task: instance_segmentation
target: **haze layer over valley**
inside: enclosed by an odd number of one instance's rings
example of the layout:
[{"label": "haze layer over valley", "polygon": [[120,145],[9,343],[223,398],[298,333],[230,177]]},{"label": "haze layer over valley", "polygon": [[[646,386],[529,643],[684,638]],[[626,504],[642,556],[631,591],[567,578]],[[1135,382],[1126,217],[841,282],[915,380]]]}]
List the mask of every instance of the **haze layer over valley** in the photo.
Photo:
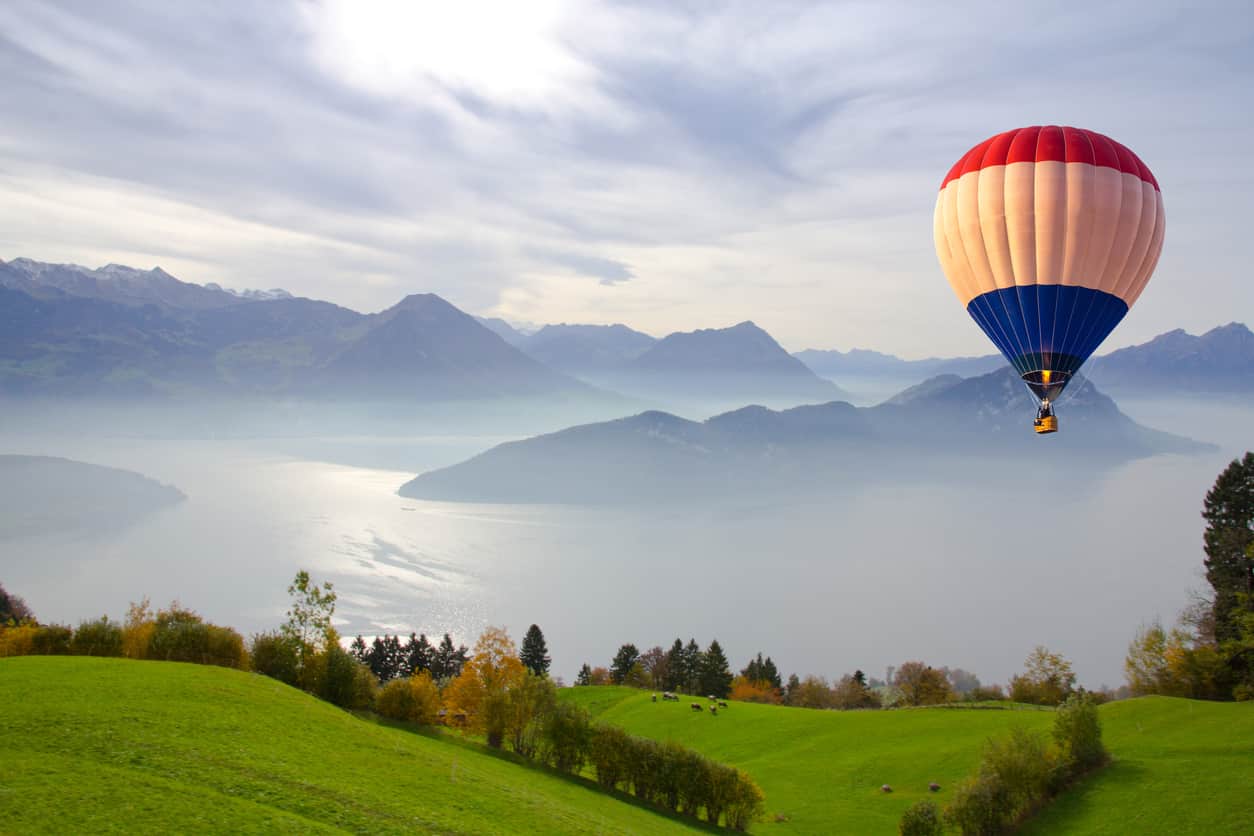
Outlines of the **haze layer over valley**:
[{"label": "haze layer over valley", "polygon": [[[75,622],[147,595],[159,602],[172,598],[244,629],[265,629],[287,604],[281,590],[298,567],[335,582],[342,634],[423,631],[471,640],[486,623],[505,622],[515,634],[542,618],[558,674],[570,678],[581,661],[605,657],[622,640],[661,644],[677,635],[717,636],[734,659],[765,650],[785,669],[833,676],[857,666],[873,672],[916,655],[1003,681],[1040,641],[1067,651],[1087,684],[1118,684],[1127,640],[1143,620],[1173,617],[1197,582],[1198,502],[1217,471],[1244,447],[1254,407],[1238,385],[1254,362],[1237,359],[1205,385],[1225,390],[1221,398],[1121,386],[1112,354],[1109,375],[1075,385],[1058,407],[1064,432],[1045,440],[1031,436],[1028,396],[999,361],[982,358],[907,363],[887,355],[788,353],[753,323],[653,337],[625,327],[554,325],[522,334],[504,323],[481,322],[432,296],[413,296],[381,314],[366,315],[277,292],[238,294],[182,283],[167,274],[114,267],[46,282],[9,280],[11,335],[4,348],[0,453],[57,457],[132,471],[186,499],[146,503],[143,513],[82,516],[95,495],[117,491],[68,471],[54,483],[43,524],[33,527],[10,506],[0,516],[0,560],[7,582],[48,618]],[[1233,325],[1199,337],[1172,336],[1120,354],[1120,358],[1156,355],[1166,344],[1181,363],[1221,338],[1243,346],[1245,326]],[[1061,600],[1076,614],[1064,623],[1053,617]]]}]

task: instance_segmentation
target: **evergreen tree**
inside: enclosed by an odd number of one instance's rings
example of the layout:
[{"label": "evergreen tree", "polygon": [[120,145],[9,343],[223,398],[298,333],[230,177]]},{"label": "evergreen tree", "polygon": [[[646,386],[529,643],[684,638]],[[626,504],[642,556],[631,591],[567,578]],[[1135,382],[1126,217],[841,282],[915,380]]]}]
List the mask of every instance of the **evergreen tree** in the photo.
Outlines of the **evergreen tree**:
[{"label": "evergreen tree", "polygon": [[386,676],[387,666],[386,651],[382,636],[376,636],[373,640],[367,655],[366,663],[380,683],[386,682],[390,677]]},{"label": "evergreen tree", "polygon": [[684,649],[684,659],[683,670],[684,676],[681,687],[685,692],[692,694],[701,694],[702,690],[700,681],[704,663],[704,656],[694,638],[690,638],[689,642]]},{"label": "evergreen tree", "polygon": [[364,664],[368,663],[369,652],[362,635],[358,634],[350,646],[350,653],[357,662]]},{"label": "evergreen tree", "polygon": [[532,624],[524,637],[520,654],[520,660],[527,669],[536,676],[547,676],[551,662],[551,658],[548,654],[545,639],[541,630],[536,624]]},{"label": "evergreen tree", "polygon": [[580,686],[587,686],[591,684],[592,672],[588,663],[584,663],[580,669],[575,681],[575,685]]},{"label": "evergreen tree", "polygon": [[864,688],[867,687],[867,681],[864,672],[859,669],[854,672],[853,681]]},{"label": "evergreen tree", "polygon": [[436,650],[430,643],[424,633],[417,637],[412,632],[409,639],[403,650],[410,677],[425,671],[430,671],[435,658]]},{"label": "evergreen tree", "polygon": [[747,666],[740,672],[743,677],[750,682],[756,683],[764,681],[763,671],[764,663],[762,655],[760,651],[755,658],[750,660]]},{"label": "evergreen tree", "polygon": [[781,677],[773,660],[768,656],[763,664],[762,669],[763,679],[777,689],[782,687],[782,682]]},{"label": "evergreen tree", "polygon": [[784,704],[788,705],[792,705],[799,690],[801,685],[800,678],[794,673],[789,675],[787,685],[784,691]]},{"label": "evergreen tree", "polygon": [[1240,638],[1243,617],[1254,609],[1254,558],[1249,550],[1254,543],[1254,452],[1246,452],[1242,459],[1234,460],[1219,476],[1205,498],[1203,516],[1207,525],[1204,538],[1206,578],[1214,590],[1213,607],[1215,640],[1220,643]]},{"label": "evergreen tree", "polygon": [[782,682],[776,666],[769,656],[764,659],[760,651],[740,673],[747,680],[751,682],[763,682],[776,689],[782,688]]},{"label": "evergreen tree", "polygon": [[640,653],[635,645],[630,643],[621,645],[610,666],[610,679],[615,684],[623,684],[639,659]]},{"label": "evergreen tree", "polygon": [[711,695],[720,698],[727,697],[731,689],[731,684],[734,678],[727,659],[716,638],[711,644],[703,656],[700,679],[700,694],[705,695]]},{"label": "evergreen tree", "polygon": [[465,644],[455,648],[450,635],[446,632],[435,654],[431,669],[432,677],[438,680],[457,677],[470,656]]},{"label": "evergreen tree", "polygon": [[683,642],[677,637],[666,656],[666,671],[662,688],[666,691],[676,691],[685,690],[687,681],[686,662]]}]

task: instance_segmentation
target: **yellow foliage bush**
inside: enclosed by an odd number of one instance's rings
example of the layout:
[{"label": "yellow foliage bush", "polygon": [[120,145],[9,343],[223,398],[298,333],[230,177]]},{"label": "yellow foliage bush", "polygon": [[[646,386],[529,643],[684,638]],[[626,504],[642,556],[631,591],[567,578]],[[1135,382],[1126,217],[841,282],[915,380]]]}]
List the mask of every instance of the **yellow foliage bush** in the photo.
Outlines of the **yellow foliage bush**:
[{"label": "yellow foliage bush", "polygon": [[39,630],[38,626],[30,625],[0,628],[0,657],[32,655],[34,647],[35,637]]},{"label": "yellow foliage bush", "polygon": [[410,678],[399,678],[391,680],[383,686],[376,699],[376,711],[381,715],[389,718],[429,725],[435,724],[438,719],[441,703],[438,687],[428,672],[424,671]]}]

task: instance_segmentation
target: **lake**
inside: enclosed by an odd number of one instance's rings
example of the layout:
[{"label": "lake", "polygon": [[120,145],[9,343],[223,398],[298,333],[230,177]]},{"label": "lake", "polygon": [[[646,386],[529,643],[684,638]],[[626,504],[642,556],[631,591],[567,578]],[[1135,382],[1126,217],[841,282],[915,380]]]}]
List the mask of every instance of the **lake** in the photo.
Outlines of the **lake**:
[{"label": "lake", "polygon": [[[336,585],[341,633],[448,632],[469,645],[485,624],[504,624],[518,641],[532,621],[545,630],[557,674],[571,680],[581,663],[607,664],[620,643],[668,645],[675,637],[720,640],[737,669],[758,650],[774,657],[782,671],[836,676],[859,667],[876,676],[910,658],[974,671],[985,681],[1005,682],[1037,643],[1066,654],[1087,686],[1121,684],[1123,655],[1139,624],[1159,616],[1169,623],[1201,581],[1201,500],[1217,474],[1239,451],[1254,413],[1249,407],[1163,402],[1124,408],[1146,424],[1221,443],[1222,453],[1193,457],[1164,456],[1130,463],[1090,479],[1036,481],[1028,466],[899,484],[817,488],[813,499],[802,502],[762,499],[718,504],[625,509],[437,503],[400,499],[394,491],[417,471],[458,461],[509,436],[429,434],[209,440],[150,439],[88,433],[41,435],[36,422],[0,430],[0,452],[56,455],[133,470],[182,489],[189,500],[120,531],[75,537],[53,535],[0,541],[0,583],[28,600],[42,620],[74,622],[106,613],[120,619],[129,602],[147,594],[158,605],[175,598],[211,619],[253,633],[283,620],[287,585],[300,567]],[[404,462],[404,470],[379,467],[386,461]]]}]

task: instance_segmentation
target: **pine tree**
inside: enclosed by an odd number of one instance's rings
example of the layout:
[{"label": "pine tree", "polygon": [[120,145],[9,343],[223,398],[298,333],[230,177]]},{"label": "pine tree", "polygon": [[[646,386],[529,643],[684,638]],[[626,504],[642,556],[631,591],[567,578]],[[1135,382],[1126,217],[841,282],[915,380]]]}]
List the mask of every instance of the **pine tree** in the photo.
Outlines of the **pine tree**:
[{"label": "pine tree", "polygon": [[417,636],[411,633],[409,640],[403,649],[410,677],[425,671],[430,671],[434,660],[436,651],[424,634]]},{"label": "pine tree", "polygon": [[1204,539],[1206,576],[1214,591],[1213,607],[1215,639],[1220,643],[1240,638],[1242,617],[1254,608],[1254,560],[1248,551],[1254,543],[1254,452],[1247,452],[1242,459],[1234,460],[1219,476],[1205,498],[1203,516],[1207,524]]},{"label": "pine tree", "polygon": [[763,674],[764,662],[760,651],[755,658],[751,660],[745,668],[741,670],[741,675],[750,682],[755,683],[766,680]]},{"label": "pine tree", "polygon": [[685,690],[687,681],[686,662],[683,642],[677,637],[666,656],[666,675],[662,686],[665,691],[676,691]]},{"label": "pine tree", "polygon": [[580,669],[575,681],[575,685],[580,686],[587,686],[591,684],[592,672],[588,663],[584,663]]},{"label": "pine tree", "polygon": [[782,687],[782,682],[781,677],[773,660],[768,656],[762,666],[762,675],[764,680],[771,684],[771,686],[777,689]]},{"label": "pine tree", "polygon": [[694,638],[690,639],[684,650],[684,677],[681,688],[689,694],[702,694],[701,681],[701,674],[704,663],[704,656]]},{"label": "pine tree", "polygon": [[382,636],[375,636],[367,654],[366,663],[380,683],[386,682],[391,677],[387,675],[388,663],[386,650]]},{"label": "pine tree", "polygon": [[450,635],[446,632],[439,646],[435,653],[431,667],[432,677],[438,680],[454,678],[460,674],[469,657],[468,650],[465,645],[455,647]]},{"label": "pine tree", "polygon": [[784,703],[787,705],[792,705],[801,685],[800,680],[797,674],[793,673],[789,677],[784,693]]},{"label": "pine tree", "polygon": [[547,676],[551,663],[551,658],[548,654],[545,639],[541,630],[538,625],[532,623],[524,638],[520,654],[520,660],[527,669],[536,676]]},{"label": "pine tree", "polygon": [[628,643],[620,646],[610,666],[610,677],[614,684],[622,684],[626,679],[639,659],[639,649],[633,644]]},{"label": "pine tree", "polygon": [[730,693],[733,676],[727,659],[716,638],[703,655],[703,663],[701,667],[700,684],[700,691],[702,695],[709,695],[720,698],[724,698]]},{"label": "pine tree", "polygon": [[369,653],[367,646],[364,641],[363,635],[358,634],[350,646],[350,653],[357,662],[367,665]]}]

